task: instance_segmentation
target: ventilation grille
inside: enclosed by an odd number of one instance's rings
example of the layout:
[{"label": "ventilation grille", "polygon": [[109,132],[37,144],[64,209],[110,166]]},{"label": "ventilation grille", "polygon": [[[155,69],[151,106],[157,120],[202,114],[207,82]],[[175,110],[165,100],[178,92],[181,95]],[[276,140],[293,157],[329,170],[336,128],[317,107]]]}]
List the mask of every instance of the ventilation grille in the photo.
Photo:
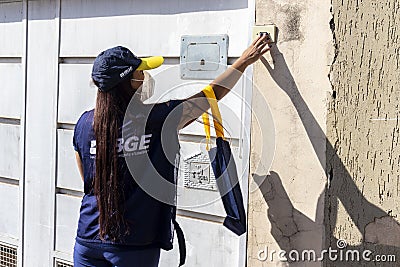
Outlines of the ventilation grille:
[{"label": "ventilation grille", "polygon": [[0,267],[16,267],[17,265],[17,248],[13,246],[8,245],[3,243],[0,243]]},{"label": "ventilation grille", "polygon": [[66,261],[63,261],[59,259],[55,259],[55,263],[54,267],[73,267],[73,264]]}]

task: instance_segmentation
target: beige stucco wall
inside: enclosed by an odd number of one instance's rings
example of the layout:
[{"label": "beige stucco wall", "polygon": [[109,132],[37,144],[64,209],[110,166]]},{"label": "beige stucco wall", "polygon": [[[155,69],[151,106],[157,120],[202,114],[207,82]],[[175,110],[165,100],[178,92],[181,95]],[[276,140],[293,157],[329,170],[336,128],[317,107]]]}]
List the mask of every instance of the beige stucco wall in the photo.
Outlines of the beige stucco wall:
[{"label": "beige stucco wall", "polygon": [[[251,171],[255,182],[250,185],[248,249],[248,266],[321,266],[321,262],[285,263],[279,262],[277,254],[271,263],[271,250],[302,250],[306,249],[337,248],[337,240],[345,240],[347,250],[354,249],[362,252],[368,249],[375,255],[395,255],[398,263],[324,261],[326,266],[397,266],[400,259],[400,209],[398,205],[400,190],[399,102],[400,94],[400,1],[383,1],[334,0],[330,2],[257,0],[256,5],[256,24],[276,24],[279,29],[278,44],[264,60],[254,66],[254,76]],[[272,118],[275,130],[275,148],[271,167],[271,136]],[[264,98],[272,112],[270,117],[264,102],[259,100]],[[264,258],[270,256],[263,262],[258,257]]]},{"label": "beige stucco wall", "polygon": [[[278,42],[269,55],[254,66],[253,113],[251,144],[251,173],[255,182],[250,183],[249,202],[248,261],[246,266],[285,266],[285,263],[280,262],[275,254],[272,263],[270,256],[264,261],[257,258],[265,257],[265,253],[258,253],[267,248],[270,255],[272,250],[299,250],[312,249],[320,251],[324,243],[324,192],[327,179],[325,174],[326,154],[326,120],[327,106],[331,93],[331,86],[328,76],[334,53],[333,39],[329,24],[331,18],[330,1],[303,0],[297,1],[256,0],[256,25],[274,24],[279,28]],[[275,127],[275,149],[271,149],[270,140],[269,127]],[[265,104],[260,99],[265,99],[271,111],[273,121],[272,125]],[[307,263],[307,266],[320,266],[322,263]],[[290,266],[305,266],[304,263],[297,263]],[[272,154],[272,166],[268,161]]]},{"label": "beige stucco wall", "polygon": [[[330,101],[327,122],[327,153],[328,157],[327,168],[331,176],[331,185],[327,195],[325,206],[326,214],[326,229],[327,245],[336,243],[337,238],[346,240],[350,248],[355,248],[360,250],[369,249],[376,254],[397,254],[397,263],[376,263],[376,266],[399,266],[400,256],[400,209],[399,205],[400,187],[399,179],[400,169],[399,123],[400,49],[400,2],[396,0],[392,1],[381,1],[333,0],[333,24],[337,55],[330,76],[336,97]],[[329,266],[342,266],[332,262]]]}]

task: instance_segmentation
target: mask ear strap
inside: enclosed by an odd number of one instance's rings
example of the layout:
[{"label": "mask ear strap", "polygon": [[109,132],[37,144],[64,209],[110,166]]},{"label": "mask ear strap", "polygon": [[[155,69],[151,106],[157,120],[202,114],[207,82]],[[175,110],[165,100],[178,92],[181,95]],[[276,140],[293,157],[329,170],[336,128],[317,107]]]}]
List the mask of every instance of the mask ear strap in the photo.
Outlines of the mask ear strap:
[{"label": "mask ear strap", "polygon": [[131,78],[132,81],[141,81],[141,82],[145,81],[146,75],[149,77],[151,77],[150,73],[148,71],[144,70],[142,71],[145,77],[143,78],[145,79],[137,79]]}]

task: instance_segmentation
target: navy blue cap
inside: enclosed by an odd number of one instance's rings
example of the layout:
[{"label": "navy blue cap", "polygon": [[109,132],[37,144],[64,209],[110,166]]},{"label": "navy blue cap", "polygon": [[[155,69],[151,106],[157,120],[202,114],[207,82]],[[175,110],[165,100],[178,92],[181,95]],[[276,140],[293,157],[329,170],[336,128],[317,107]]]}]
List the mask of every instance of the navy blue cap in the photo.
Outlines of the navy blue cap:
[{"label": "navy blue cap", "polygon": [[96,83],[100,91],[108,92],[124,79],[130,75],[134,71],[135,71],[142,62],[142,60],[136,56],[127,48],[121,46],[117,46],[106,50],[100,53],[96,58],[93,64],[92,73],[92,78]]}]

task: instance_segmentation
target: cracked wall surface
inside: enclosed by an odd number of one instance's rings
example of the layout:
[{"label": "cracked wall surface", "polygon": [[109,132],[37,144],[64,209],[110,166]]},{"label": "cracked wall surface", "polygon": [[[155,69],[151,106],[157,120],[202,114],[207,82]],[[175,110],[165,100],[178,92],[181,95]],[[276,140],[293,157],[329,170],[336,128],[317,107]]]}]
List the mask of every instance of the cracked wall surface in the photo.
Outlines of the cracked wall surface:
[{"label": "cracked wall surface", "polygon": [[[327,178],[325,174],[326,160],[326,126],[327,96],[330,95],[331,87],[328,76],[333,58],[333,48],[332,35],[329,25],[331,18],[330,1],[302,0],[298,1],[256,0],[256,25],[275,24],[278,28],[278,42],[262,60],[254,65],[254,80],[252,105],[253,113],[252,125],[250,169],[251,173],[249,194],[247,266],[255,267],[264,266],[322,266],[320,262],[311,262],[307,263],[281,262],[276,255],[270,255],[273,250],[278,251],[282,249],[288,251],[295,249],[299,251],[310,249],[321,251],[324,243],[324,211],[325,189]],[[276,131],[271,138],[271,127]],[[267,253],[269,257],[264,260]]]},{"label": "cracked wall surface", "polygon": [[[335,58],[330,74],[332,85],[332,97],[329,105],[327,121],[327,168],[330,182],[325,201],[326,225],[326,245],[334,245],[338,239],[345,239],[350,248],[364,249],[368,248],[376,253],[396,253],[399,262],[400,232],[400,209],[398,204],[400,191],[399,103],[400,91],[400,6],[399,0],[382,1],[332,0],[332,17],[331,26],[335,41]],[[381,266],[399,266],[394,263],[387,263]],[[336,263],[328,263],[327,266],[341,266]],[[374,265],[374,263],[362,263],[368,265]]]}]

